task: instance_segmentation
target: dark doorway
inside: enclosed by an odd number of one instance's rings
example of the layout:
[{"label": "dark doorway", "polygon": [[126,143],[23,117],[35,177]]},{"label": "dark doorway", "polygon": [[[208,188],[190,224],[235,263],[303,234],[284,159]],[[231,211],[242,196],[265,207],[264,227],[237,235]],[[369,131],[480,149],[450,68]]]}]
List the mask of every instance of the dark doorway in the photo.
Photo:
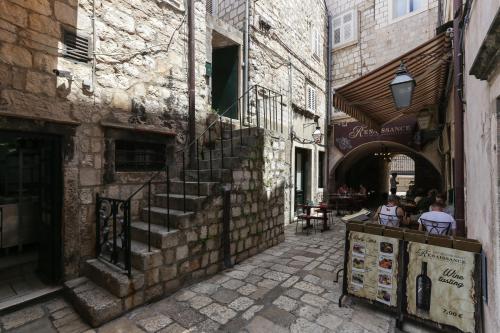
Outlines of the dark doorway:
[{"label": "dark doorway", "polygon": [[59,282],[61,278],[62,268],[61,251],[62,247],[61,237],[62,175],[61,141],[57,136],[53,136],[0,131],[0,303],[11,298],[25,295],[40,288]]},{"label": "dark doorway", "polygon": [[298,205],[305,204],[310,197],[309,189],[310,175],[310,164],[311,160],[310,155],[310,150],[299,148],[295,148],[295,210],[298,210]]},{"label": "dark doorway", "polygon": [[228,46],[230,47],[217,48],[213,50],[212,57],[212,107],[220,113],[227,111],[224,116],[237,119],[238,117],[238,74],[239,46]]}]

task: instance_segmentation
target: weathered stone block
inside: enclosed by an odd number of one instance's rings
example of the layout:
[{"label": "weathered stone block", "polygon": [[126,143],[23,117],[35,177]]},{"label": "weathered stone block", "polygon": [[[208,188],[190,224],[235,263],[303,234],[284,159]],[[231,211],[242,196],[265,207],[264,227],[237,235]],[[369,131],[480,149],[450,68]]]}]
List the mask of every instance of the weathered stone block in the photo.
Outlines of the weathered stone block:
[{"label": "weathered stone block", "polygon": [[149,287],[153,285],[158,284],[160,281],[160,269],[158,268],[154,268],[150,270],[144,272],[144,281],[145,287]]},{"label": "weathered stone block", "polygon": [[47,16],[50,16],[52,12],[50,0],[10,0],[11,2],[16,3],[16,4],[25,8],[36,12]]},{"label": "weathered stone block", "polygon": [[163,282],[171,280],[177,277],[177,267],[176,265],[172,265],[170,266],[164,266],[160,268],[160,277]]},{"label": "weathered stone block", "polygon": [[163,286],[160,284],[153,286],[146,289],[145,288],[144,294],[144,296],[145,302],[151,301],[150,300],[158,298],[163,295]]},{"label": "weathered stone block", "polygon": [[28,19],[28,15],[27,10],[19,6],[8,1],[0,1],[0,18],[4,19],[9,22],[21,27],[27,27]]},{"label": "weathered stone block", "polygon": [[126,297],[123,301],[124,311],[128,311],[134,308],[143,304],[144,302],[144,292],[145,291],[141,290],[133,294],[133,295]]},{"label": "weathered stone block", "polygon": [[47,74],[38,72],[28,71],[26,81],[26,90],[32,93],[45,95],[53,98],[56,94],[56,78],[52,75]]},{"label": "weathered stone block", "polygon": [[32,29],[41,33],[47,34],[58,38],[60,35],[60,30],[58,22],[46,16],[35,13],[31,13],[29,16],[29,27]]},{"label": "weathered stone block", "polygon": [[[11,44],[3,43],[0,48],[0,58],[7,63],[18,66],[28,68],[32,68],[32,55],[30,51],[25,48]],[[1,13],[1,7],[0,10]]]},{"label": "weathered stone block", "polygon": [[77,12],[76,8],[74,8],[64,3],[57,1],[54,4],[54,12],[57,19],[61,22],[68,25],[72,26],[76,26],[77,24]]}]

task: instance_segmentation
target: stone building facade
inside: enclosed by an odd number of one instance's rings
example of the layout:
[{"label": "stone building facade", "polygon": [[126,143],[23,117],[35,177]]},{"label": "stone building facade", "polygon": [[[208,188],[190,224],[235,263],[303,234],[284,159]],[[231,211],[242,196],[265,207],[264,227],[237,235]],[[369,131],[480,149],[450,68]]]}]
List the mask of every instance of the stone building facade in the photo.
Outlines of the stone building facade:
[{"label": "stone building facade", "polygon": [[[84,275],[103,279],[76,280],[68,284],[77,302],[92,296],[79,294],[82,284],[93,283],[105,289],[111,281],[121,286],[115,274],[88,261],[96,256],[96,196],[126,199],[151,177],[152,170],[141,169],[143,159],[159,159],[160,163],[179,166],[180,156],[174,153],[187,144],[187,51],[188,45],[187,12],[184,1],[168,0],[143,1],[131,0],[41,0],[33,1],[7,0],[0,2],[0,144],[14,149],[18,171],[23,149],[36,147],[38,161],[44,161],[36,185],[43,189],[42,177],[46,179],[43,207],[48,210],[47,222],[54,234],[50,241],[55,244],[49,264],[53,282],[65,281]],[[308,175],[307,199],[316,199],[318,190],[318,151],[324,149],[310,141],[315,123],[322,124],[325,110],[326,36],[326,9],[320,0],[311,0],[310,13],[304,13],[301,1],[259,1],[250,3],[250,34],[249,87],[260,85],[279,95],[280,129],[258,132],[257,150],[240,157],[226,180],[226,172],[220,171],[219,184],[233,180],[231,243],[230,253],[233,261],[239,261],[281,241],[283,237],[283,224],[293,218],[296,146],[304,148],[312,170]],[[108,318],[190,281],[212,274],[222,267],[221,232],[221,196],[217,186],[217,194],[209,200],[211,206],[186,225],[178,225],[177,241],[156,244],[159,248],[150,253],[135,252],[134,269],[141,268],[143,283],[136,284],[126,295],[119,290],[107,294]],[[195,1],[195,39],[196,128],[200,134],[214,118],[216,82],[218,49],[235,46],[236,100],[242,95],[243,2],[221,1],[211,3]],[[132,198],[131,205],[133,220],[143,220],[147,196],[143,189]],[[145,241],[143,229],[137,224],[133,229],[132,239],[140,243]],[[170,175],[177,191],[182,173],[174,168]],[[9,171],[13,179],[24,185],[27,181],[17,172]],[[158,195],[166,189],[156,182],[152,187],[153,194]],[[245,126],[254,127],[256,115],[252,114]],[[196,174],[193,170],[184,172],[193,183]],[[7,162],[10,155],[2,151],[0,159]],[[263,102],[249,97],[249,106]],[[189,198],[197,209],[201,199]],[[167,237],[159,231],[154,237]],[[172,258],[171,251],[181,254]],[[206,158],[201,163],[208,169]],[[216,240],[206,241],[215,234]],[[225,124],[231,119],[222,117]],[[160,179],[167,179],[162,171]],[[1,179],[10,186],[14,183]]]},{"label": "stone building facade", "polygon": [[496,332],[500,330],[500,293],[497,286],[500,282],[500,249],[499,190],[498,186],[499,168],[498,150],[499,142],[500,90],[500,63],[498,37],[500,33],[500,3],[493,1],[478,1],[473,3],[464,14],[467,19],[464,31],[464,93],[462,97],[464,102],[465,182],[466,195],[465,209],[467,236],[481,241],[486,261],[485,280],[487,284],[483,301],[484,317],[484,332]]},{"label": "stone building facade", "polygon": [[[327,11],[323,1],[315,0],[308,1],[306,6],[302,1],[250,1],[249,10],[250,19],[249,76],[249,86],[260,85],[281,93],[284,97],[282,101],[285,111],[283,118],[284,138],[283,144],[287,153],[285,164],[281,165],[271,162],[274,168],[287,170],[277,178],[285,183],[285,216],[287,223],[293,220],[297,202],[322,201],[322,163],[324,146],[312,143],[312,134],[316,128],[316,123],[325,131],[323,127],[326,110],[327,23]],[[216,14],[219,19],[243,31],[245,1],[212,1],[218,4]]]},{"label": "stone building facade", "polygon": [[[332,73],[334,90],[345,85],[382,66],[392,60],[408,52],[436,36],[438,27],[452,19],[450,5],[446,6],[443,1],[434,0],[414,2],[419,4],[416,8],[402,7],[398,4],[408,4],[408,1],[388,0],[367,1],[361,0],[344,1],[338,0],[328,0],[327,4],[332,15],[333,25],[333,68]],[[427,144],[419,153],[440,173],[444,174],[448,166],[437,152],[437,139]],[[330,187],[335,187],[340,184],[335,184],[335,172],[346,157],[335,145],[333,134],[329,141],[331,149],[329,155],[329,177]],[[334,110],[332,117],[333,123],[339,125],[356,120],[339,110]],[[379,143],[376,147],[366,147],[367,153],[372,154],[382,149]],[[345,181],[344,173],[341,169],[341,181]],[[387,191],[385,184],[380,190]],[[381,175],[386,175],[387,171],[381,171]],[[450,188],[451,184],[447,183],[445,188]],[[343,169],[353,167],[346,165]],[[382,170],[389,166],[381,166]],[[435,122],[437,117],[432,118]]]}]

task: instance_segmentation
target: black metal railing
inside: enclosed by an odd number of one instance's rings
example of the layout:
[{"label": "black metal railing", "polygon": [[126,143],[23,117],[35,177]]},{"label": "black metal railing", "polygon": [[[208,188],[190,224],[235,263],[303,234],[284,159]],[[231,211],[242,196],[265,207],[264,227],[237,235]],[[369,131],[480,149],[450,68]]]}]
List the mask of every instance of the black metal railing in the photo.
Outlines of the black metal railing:
[{"label": "black metal railing", "polygon": [[[232,169],[225,169],[224,158],[229,157],[234,157],[236,140],[243,146],[243,129],[248,130],[249,137],[252,133],[257,136],[259,129],[266,129],[283,133],[283,96],[279,93],[261,86],[255,85],[250,88],[223,112],[216,115],[216,119],[209,124],[202,133],[175,153],[174,160],[181,162],[177,166],[181,171],[179,175],[182,182],[182,211],[187,212],[187,194],[186,190],[187,182],[196,183],[197,196],[201,195],[202,174],[208,176],[208,181],[215,181],[214,170],[219,170],[220,181],[223,181],[224,170],[228,170],[231,175]],[[146,196],[145,203],[147,210],[145,217],[147,225],[147,239],[148,251],[151,251],[152,191],[153,186],[165,186],[166,213],[162,224],[170,232],[171,192],[171,171],[172,166],[167,163],[164,169],[155,171],[149,179],[124,200],[107,198],[97,195],[96,203],[97,235],[97,256],[131,273],[131,216],[130,211],[132,200],[145,189]],[[236,118],[227,117],[237,106]],[[234,126],[239,126],[239,135],[234,137]],[[195,152],[194,160],[189,160],[191,150]],[[201,169],[201,163],[208,164],[208,169]],[[218,162],[218,166],[213,165]]]},{"label": "black metal railing", "polygon": [[97,193],[96,198],[96,255],[114,265],[126,271],[129,276],[131,273],[131,248],[130,225],[131,221],[130,216],[130,200],[122,200],[102,197]]}]

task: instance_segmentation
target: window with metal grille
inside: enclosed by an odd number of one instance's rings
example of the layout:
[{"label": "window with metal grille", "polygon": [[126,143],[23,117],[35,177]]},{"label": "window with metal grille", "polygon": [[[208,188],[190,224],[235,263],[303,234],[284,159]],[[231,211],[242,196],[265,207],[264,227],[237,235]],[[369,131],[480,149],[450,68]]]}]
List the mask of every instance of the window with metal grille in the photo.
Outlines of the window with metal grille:
[{"label": "window with metal grille", "polygon": [[115,143],[115,171],[157,171],[165,168],[166,160],[166,145],[157,143],[141,142],[121,140],[117,140]]},{"label": "window with metal grille", "polygon": [[218,7],[218,0],[207,0],[206,5],[206,9],[207,13],[213,15],[217,15]]},{"label": "window with metal grille", "polygon": [[315,113],[317,108],[317,93],[316,89],[312,86],[308,84],[307,86],[306,84],[306,109],[311,112]]},{"label": "window with metal grille", "polygon": [[352,10],[336,16],[333,19],[333,41],[334,47],[344,46],[345,44],[357,41],[358,37],[357,26],[358,28],[357,20],[358,18],[356,10]]},{"label": "window with metal grille", "polygon": [[64,30],[63,33],[63,38],[64,48],[63,57],[77,62],[82,62],[87,63],[91,59],[89,47],[89,37],[81,36],[72,31]]}]

